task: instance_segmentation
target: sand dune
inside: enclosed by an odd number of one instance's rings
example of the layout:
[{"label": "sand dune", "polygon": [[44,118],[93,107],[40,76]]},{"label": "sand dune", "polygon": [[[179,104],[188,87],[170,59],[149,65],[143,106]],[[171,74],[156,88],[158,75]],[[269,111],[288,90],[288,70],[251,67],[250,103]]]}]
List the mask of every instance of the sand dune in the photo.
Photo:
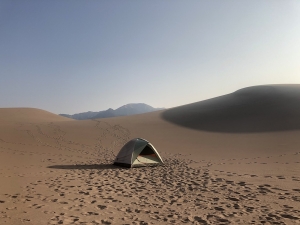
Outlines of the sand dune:
[{"label": "sand dune", "polygon": [[[247,88],[225,96],[167,110],[138,115],[97,120],[77,121],[62,117],[37,109],[0,109],[0,224],[175,224],[300,224],[300,132],[298,128],[299,117],[299,86],[288,85]],[[111,165],[121,146],[133,137],[141,137],[150,141],[160,153],[166,164],[162,167],[125,169]],[[279,124],[278,117],[284,122]],[[224,111],[225,115],[221,114],[218,110]]]},{"label": "sand dune", "polygon": [[241,89],[233,93],[204,101],[178,107],[165,111],[162,116],[167,121],[183,126],[200,130],[216,132],[226,132],[230,133],[235,132],[239,133],[279,131],[290,130],[300,130],[300,85],[267,85],[265,86],[258,86]]},{"label": "sand dune", "polygon": [[71,119],[56,115],[56,114],[51,113],[44,110],[32,108],[0,108],[0,123],[8,122],[12,123],[21,122],[45,122],[66,121],[70,121]]}]

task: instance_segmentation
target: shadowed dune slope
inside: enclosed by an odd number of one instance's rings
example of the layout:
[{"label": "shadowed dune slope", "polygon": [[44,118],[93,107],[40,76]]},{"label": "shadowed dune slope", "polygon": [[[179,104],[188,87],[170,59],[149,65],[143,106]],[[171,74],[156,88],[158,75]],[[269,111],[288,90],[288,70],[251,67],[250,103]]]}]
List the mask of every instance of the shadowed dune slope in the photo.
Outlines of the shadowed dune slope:
[{"label": "shadowed dune slope", "polygon": [[33,108],[0,108],[0,123],[11,122],[51,122],[66,121],[70,121],[73,119],[66,118],[49,112],[44,110]]},{"label": "shadowed dune slope", "polygon": [[292,130],[300,130],[300,85],[264,85],[244,88],[230,94],[190,104],[177,107],[167,110],[162,114],[162,118],[165,120],[181,126],[199,130],[214,132],[241,133],[266,132]]}]

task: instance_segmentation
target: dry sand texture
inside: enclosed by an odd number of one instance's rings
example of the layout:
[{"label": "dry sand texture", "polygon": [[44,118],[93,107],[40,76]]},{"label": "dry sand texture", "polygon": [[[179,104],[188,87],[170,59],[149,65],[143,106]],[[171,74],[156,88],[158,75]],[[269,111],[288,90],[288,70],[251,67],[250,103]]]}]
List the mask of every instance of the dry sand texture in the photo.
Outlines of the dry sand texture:
[{"label": "dry sand texture", "polygon": [[[0,193],[0,224],[148,224],[300,224],[300,132],[297,126],[300,116],[298,105],[294,106],[299,98],[299,86],[273,86],[266,92],[262,92],[260,97],[255,100],[251,94],[256,94],[260,91],[248,89],[242,96],[244,107],[238,107],[240,100],[236,93],[216,99],[206,101],[159,112],[124,117],[85,121],[77,121],[57,116],[41,110],[33,109],[0,109],[0,176],[1,180]],[[127,169],[110,165],[123,144],[135,137],[141,137],[151,141],[166,162],[165,166],[157,167]],[[280,113],[271,114],[274,124],[258,122],[270,117],[271,111],[252,117],[244,113],[245,108],[257,113],[266,103],[275,110],[276,104],[286,108]],[[232,121],[237,112],[242,125],[226,128],[228,121]],[[205,114],[205,110],[210,113],[216,105],[227,112],[226,118],[217,113]],[[277,116],[288,123],[279,123],[275,120]],[[197,123],[204,116],[208,120],[204,123]],[[257,125],[252,127],[247,118]],[[216,126],[219,118],[221,129]],[[235,109],[227,105],[237,104]],[[280,101],[283,92],[285,97]],[[265,101],[262,105],[256,102]]]}]

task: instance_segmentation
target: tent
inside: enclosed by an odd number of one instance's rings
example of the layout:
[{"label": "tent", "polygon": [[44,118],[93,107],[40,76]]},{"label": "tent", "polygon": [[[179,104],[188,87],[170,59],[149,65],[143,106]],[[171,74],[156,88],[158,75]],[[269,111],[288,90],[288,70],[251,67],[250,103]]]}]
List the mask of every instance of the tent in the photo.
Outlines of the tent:
[{"label": "tent", "polygon": [[162,159],[157,151],[151,143],[144,139],[139,138],[135,138],[126,143],[121,149],[116,158],[113,165],[117,165],[127,167],[132,167],[151,166],[155,166],[160,164],[164,164]]}]

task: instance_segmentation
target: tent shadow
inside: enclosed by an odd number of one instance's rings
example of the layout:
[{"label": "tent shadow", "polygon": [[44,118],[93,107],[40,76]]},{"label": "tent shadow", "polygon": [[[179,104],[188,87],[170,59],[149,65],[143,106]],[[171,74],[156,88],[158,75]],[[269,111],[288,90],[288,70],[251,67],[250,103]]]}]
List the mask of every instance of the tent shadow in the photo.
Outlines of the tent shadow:
[{"label": "tent shadow", "polygon": [[119,169],[117,170],[124,169],[128,169],[128,168],[116,166],[111,164],[95,164],[87,165],[89,164],[85,164],[83,165],[57,165],[49,166],[46,168],[57,169],[62,169],[71,170],[75,169],[80,170],[86,170],[95,169],[99,170],[112,169]]}]

